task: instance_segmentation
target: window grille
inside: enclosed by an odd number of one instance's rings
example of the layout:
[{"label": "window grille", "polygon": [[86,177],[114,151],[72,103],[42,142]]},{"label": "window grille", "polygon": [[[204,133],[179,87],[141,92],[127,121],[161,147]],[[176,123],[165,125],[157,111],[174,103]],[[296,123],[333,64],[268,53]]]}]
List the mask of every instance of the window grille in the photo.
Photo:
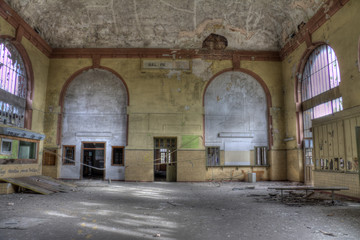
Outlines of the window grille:
[{"label": "window grille", "polygon": [[4,39],[0,39],[0,123],[20,127],[24,127],[24,121],[26,101],[27,89],[27,80],[26,75],[25,66],[19,53],[13,45]]},{"label": "window grille", "polygon": [[304,71],[302,75],[302,101],[305,101],[338,86],[340,82],[340,76],[339,65],[334,50],[330,46],[326,45],[322,45],[315,49],[309,58],[305,66]]},{"label": "window grille", "polygon": [[[329,45],[322,45],[315,49],[309,57],[308,61],[306,63],[302,77],[302,102],[306,101],[334,88],[338,87],[341,80],[339,66],[334,50]],[[312,134],[311,129],[312,125],[311,120],[325,116],[343,110],[342,97],[338,97],[329,101],[316,105],[309,109],[303,111],[303,120],[304,138],[312,138]]]},{"label": "window grille", "polygon": [[207,166],[219,166],[220,164],[220,147],[207,147],[207,151],[206,149],[207,155]]},{"label": "window grille", "polygon": [[26,90],[27,92],[26,83],[27,83],[24,65],[20,55],[13,45],[3,40],[0,40],[0,79],[1,89],[6,91],[17,96],[26,99]]}]

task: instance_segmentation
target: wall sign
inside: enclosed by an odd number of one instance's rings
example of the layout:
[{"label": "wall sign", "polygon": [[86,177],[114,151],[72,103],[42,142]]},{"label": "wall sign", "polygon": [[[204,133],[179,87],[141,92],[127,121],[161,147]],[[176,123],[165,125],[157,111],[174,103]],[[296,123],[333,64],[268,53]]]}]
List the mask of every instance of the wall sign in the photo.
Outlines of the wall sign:
[{"label": "wall sign", "polygon": [[190,71],[191,69],[191,67],[190,60],[166,60],[168,59],[160,60],[155,60],[143,59],[141,62],[141,70],[161,69],[168,70],[179,70]]}]

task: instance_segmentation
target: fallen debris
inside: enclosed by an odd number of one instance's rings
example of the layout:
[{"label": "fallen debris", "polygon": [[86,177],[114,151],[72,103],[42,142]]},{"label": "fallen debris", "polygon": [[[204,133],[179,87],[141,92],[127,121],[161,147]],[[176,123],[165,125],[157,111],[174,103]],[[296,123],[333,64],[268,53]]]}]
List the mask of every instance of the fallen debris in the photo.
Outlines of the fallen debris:
[{"label": "fallen debris", "polygon": [[0,222],[0,229],[11,229],[22,230],[39,225],[45,222],[47,220],[38,218],[34,218],[18,217],[20,218],[15,218],[5,219],[1,221]]},{"label": "fallen debris", "polygon": [[329,236],[336,237],[336,235],[332,233],[327,232],[319,230],[319,232],[323,233],[325,235]]}]

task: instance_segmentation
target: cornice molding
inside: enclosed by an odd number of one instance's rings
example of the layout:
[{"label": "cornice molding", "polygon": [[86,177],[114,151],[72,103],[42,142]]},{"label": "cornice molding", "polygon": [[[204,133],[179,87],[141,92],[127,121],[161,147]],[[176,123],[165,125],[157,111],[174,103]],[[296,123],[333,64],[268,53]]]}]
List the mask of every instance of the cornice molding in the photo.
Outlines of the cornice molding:
[{"label": "cornice molding", "polygon": [[278,51],[252,51],[230,50],[214,50],[192,49],[172,49],[150,48],[54,48],[49,58],[93,58],[93,56],[98,56],[101,58],[160,58],[185,59],[202,58],[208,60],[233,60],[235,55],[241,60],[264,61],[282,61]]},{"label": "cornice molding", "polygon": [[40,35],[25,22],[8,4],[3,1],[5,0],[0,0],[0,16],[2,17],[11,25],[16,29],[17,33],[21,33],[21,36],[16,36],[17,39],[21,39],[21,37],[25,37],[26,38],[35,46],[48,57],[49,57],[52,51],[52,49],[48,43],[43,39],[42,39]]},{"label": "cornice molding", "polygon": [[323,7],[319,9],[317,13],[313,16],[291,40],[285,44],[285,46],[281,49],[280,54],[281,58],[283,59],[291,53],[301,45],[305,40],[308,44],[309,39],[309,35],[313,33],[327,21],[332,16],[346,4],[351,0],[329,0],[324,4],[328,5],[332,4],[326,12]]}]

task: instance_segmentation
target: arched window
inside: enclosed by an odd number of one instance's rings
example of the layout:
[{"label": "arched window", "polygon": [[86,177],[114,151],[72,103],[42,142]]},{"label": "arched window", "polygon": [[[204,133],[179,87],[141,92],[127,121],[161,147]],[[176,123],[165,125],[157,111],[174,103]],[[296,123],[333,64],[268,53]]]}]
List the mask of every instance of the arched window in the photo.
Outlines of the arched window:
[{"label": "arched window", "polygon": [[334,50],[329,45],[321,45],[312,52],[307,61],[301,78],[303,116],[304,130],[304,138],[312,138],[311,127],[311,120],[317,118],[325,116],[342,110],[342,99],[338,91],[338,87],[341,80],[339,66]]},{"label": "arched window", "polygon": [[26,103],[27,89],[27,79],[25,67],[22,59],[19,53],[13,44],[12,44],[5,39],[0,39],[0,100],[0,123],[20,127],[24,127],[24,120]]},{"label": "arched window", "polygon": [[339,91],[340,76],[339,65],[334,51],[329,45],[321,45],[314,50],[310,55],[305,65],[301,78],[301,90],[303,117],[303,129],[304,165],[304,183],[312,183],[312,177],[311,170],[313,165],[312,154],[313,143],[312,128],[312,119],[314,119],[328,115],[342,110],[342,98]]}]

